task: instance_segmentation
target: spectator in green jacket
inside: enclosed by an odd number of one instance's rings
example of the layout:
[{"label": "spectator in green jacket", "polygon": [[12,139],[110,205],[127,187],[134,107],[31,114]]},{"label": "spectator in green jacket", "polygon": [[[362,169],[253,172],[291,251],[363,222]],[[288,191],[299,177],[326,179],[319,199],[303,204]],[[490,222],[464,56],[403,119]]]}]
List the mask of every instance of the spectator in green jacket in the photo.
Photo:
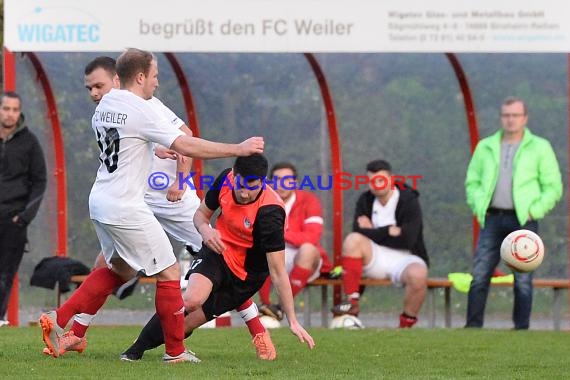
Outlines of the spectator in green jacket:
[{"label": "spectator in green jacket", "polygon": [[[538,233],[538,220],[543,218],[555,205],[562,195],[562,184],[559,166],[551,144],[545,139],[532,134],[526,126],[528,118],[527,106],[520,98],[508,97],[502,104],[500,114],[502,129],[479,142],[469,164],[465,182],[467,202],[481,226],[481,230],[475,253],[472,273],[473,277],[469,290],[466,327],[482,328],[484,321],[484,314],[491,277],[495,268],[500,263],[500,246],[503,240],[510,232],[524,228]],[[532,273],[522,273],[514,272],[514,307],[512,315],[515,329],[528,329],[533,299]]]}]

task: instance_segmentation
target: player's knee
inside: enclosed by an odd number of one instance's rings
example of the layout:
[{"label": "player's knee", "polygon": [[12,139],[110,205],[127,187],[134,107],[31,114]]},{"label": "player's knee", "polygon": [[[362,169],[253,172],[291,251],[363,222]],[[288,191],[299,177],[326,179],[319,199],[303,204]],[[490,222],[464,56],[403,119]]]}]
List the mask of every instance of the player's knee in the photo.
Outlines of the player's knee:
[{"label": "player's knee", "polygon": [[343,242],[343,256],[352,256],[356,252],[360,251],[365,244],[369,244],[369,240],[363,235],[359,233],[353,232],[347,235]]},{"label": "player's knee", "polygon": [[404,278],[406,286],[410,286],[414,288],[418,288],[419,289],[427,287],[427,276],[428,274],[427,267],[418,263],[414,263],[409,265],[406,269],[404,274]]},{"label": "player's knee", "polygon": [[192,294],[188,294],[186,291],[183,295],[184,309],[189,313],[198,310],[202,305],[202,300]]},{"label": "player's knee", "polygon": [[320,253],[317,247],[310,243],[305,243],[300,246],[298,253],[295,258],[295,264],[300,265],[307,267],[313,267],[318,264],[320,257]]},{"label": "player's knee", "polygon": [[93,269],[103,268],[104,267],[108,267],[108,266],[102,252],[100,252],[97,257],[95,261]]},{"label": "player's knee", "polygon": [[298,255],[305,256],[318,256],[319,254],[318,248],[313,244],[307,242],[302,244],[299,248],[299,250]]}]

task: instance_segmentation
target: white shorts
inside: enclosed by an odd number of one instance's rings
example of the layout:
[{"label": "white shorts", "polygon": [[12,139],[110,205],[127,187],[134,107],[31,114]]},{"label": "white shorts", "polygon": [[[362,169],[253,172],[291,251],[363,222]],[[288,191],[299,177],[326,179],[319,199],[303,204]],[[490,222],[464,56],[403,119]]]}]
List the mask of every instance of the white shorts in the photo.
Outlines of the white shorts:
[{"label": "white shorts", "polygon": [[149,206],[155,216],[166,232],[172,244],[174,251],[177,256],[185,249],[186,245],[191,246],[195,252],[199,251],[202,245],[202,238],[196,229],[193,222],[193,217],[199,205],[198,202],[181,201],[175,204],[179,207],[173,207],[169,204],[166,208],[155,204],[149,204]]},{"label": "white shorts", "polygon": [[180,221],[174,221],[168,218],[165,218],[155,213],[155,216],[158,221],[167,234],[179,244],[184,246],[189,245],[197,252],[202,247],[202,238],[195,227],[192,220]]},{"label": "white shorts", "polygon": [[[287,272],[290,273],[294,266],[294,261],[297,254],[299,250],[298,247],[296,247],[286,244],[285,249],[285,263]],[[323,263],[322,258],[319,258],[319,262],[317,268],[313,274],[312,274],[308,280],[309,283],[314,280],[320,276],[320,270]]]},{"label": "white shorts", "polygon": [[176,259],[172,247],[166,234],[159,222],[153,217],[147,221],[138,225],[113,225],[102,223],[96,220],[92,220],[101,245],[102,252],[108,265],[114,253],[118,255],[130,266],[136,271],[143,271],[148,277],[156,274],[176,263]]},{"label": "white shorts", "polygon": [[399,250],[379,245],[371,241],[372,247],[372,259],[363,269],[362,277],[377,279],[390,279],[392,283],[398,286],[402,286],[401,277],[403,272],[410,264],[417,263],[427,267],[426,263],[419,257],[405,250]]}]

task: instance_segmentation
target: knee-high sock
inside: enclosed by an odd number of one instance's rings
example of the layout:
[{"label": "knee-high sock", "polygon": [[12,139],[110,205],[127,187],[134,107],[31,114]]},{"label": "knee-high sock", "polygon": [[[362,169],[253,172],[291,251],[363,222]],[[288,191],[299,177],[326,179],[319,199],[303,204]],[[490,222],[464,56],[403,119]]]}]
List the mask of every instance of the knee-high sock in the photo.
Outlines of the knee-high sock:
[{"label": "knee-high sock", "polygon": [[262,304],[267,304],[267,305],[271,304],[270,294],[271,290],[271,284],[272,284],[270,275],[269,275],[259,291],[260,300]]},{"label": "knee-high sock", "polygon": [[292,292],[294,298],[306,285],[309,279],[313,273],[313,271],[301,267],[296,264],[291,271],[289,276]]},{"label": "knee-high sock", "polygon": [[74,335],[81,338],[85,336],[87,328],[88,328],[95,316],[90,314],[83,313],[75,315],[72,326],[71,326],[70,330],[74,331]]},{"label": "knee-high sock", "polygon": [[117,275],[108,268],[99,268],[90,273],[86,279],[72,295],[61,307],[57,309],[57,322],[60,327],[64,328],[73,315],[81,313],[94,314],[102,307],[109,295],[113,292],[115,288],[125,282]]},{"label": "knee-high sock", "polygon": [[183,341],[184,339],[184,306],[181,293],[179,280],[173,281],[158,281],[156,286],[155,305],[163,332],[166,353],[172,356],[176,356],[182,353],[185,349]]},{"label": "knee-high sock", "polygon": [[[164,344],[164,337],[162,328],[158,314],[155,313],[143,328],[139,334],[136,340],[125,352],[133,351],[139,353],[156,348]],[[193,331],[190,331],[184,334],[186,339],[191,335]]]},{"label": "knee-high sock", "polygon": [[343,257],[342,262],[344,272],[343,275],[343,281],[344,293],[350,298],[359,298],[359,284],[362,274],[362,259],[358,258],[348,257]]},{"label": "knee-high sock", "polygon": [[258,309],[251,299],[249,299],[236,309],[241,317],[245,322],[252,337],[258,334],[266,331],[264,327],[260,322]]}]

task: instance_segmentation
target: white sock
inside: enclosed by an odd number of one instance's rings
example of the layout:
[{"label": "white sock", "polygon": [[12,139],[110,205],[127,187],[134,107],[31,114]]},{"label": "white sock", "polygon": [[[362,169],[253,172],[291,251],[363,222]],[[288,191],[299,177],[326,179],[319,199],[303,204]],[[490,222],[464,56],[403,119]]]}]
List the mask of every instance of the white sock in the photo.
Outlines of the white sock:
[{"label": "white sock", "polygon": [[94,318],[95,318],[96,314],[95,315],[85,314],[87,313],[83,313],[75,315],[74,320],[76,322],[84,326],[89,326]]},{"label": "white sock", "polygon": [[243,310],[239,312],[240,317],[245,321],[243,322],[247,322],[254,318],[258,316],[259,312],[256,304],[252,303],[250,306]]}]

